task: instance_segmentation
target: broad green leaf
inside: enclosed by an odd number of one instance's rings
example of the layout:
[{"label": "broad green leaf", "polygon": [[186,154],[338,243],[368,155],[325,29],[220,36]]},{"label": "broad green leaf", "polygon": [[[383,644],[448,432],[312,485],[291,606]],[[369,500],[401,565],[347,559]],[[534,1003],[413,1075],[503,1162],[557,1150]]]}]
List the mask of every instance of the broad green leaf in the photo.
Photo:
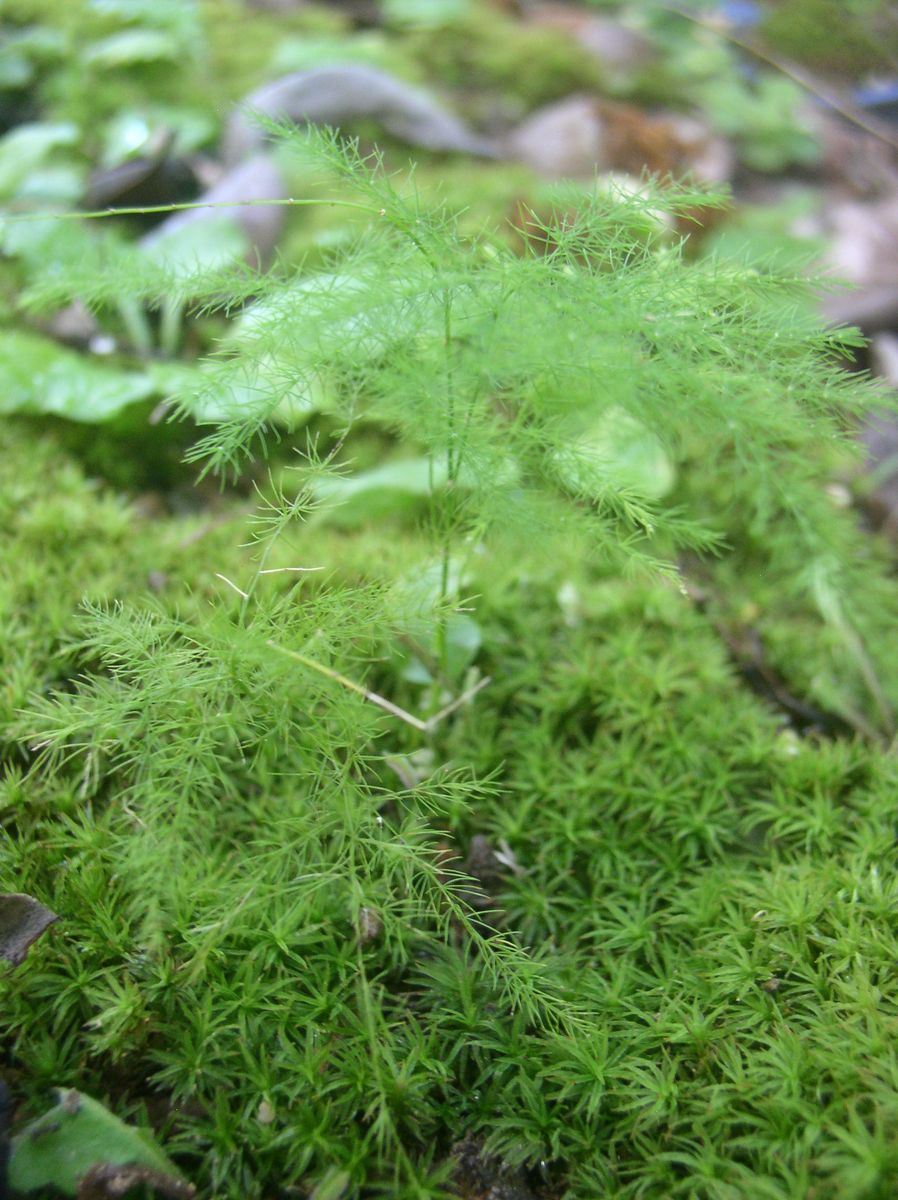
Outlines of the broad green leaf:
[{"label": "broad green leaf", "polygon": [[66,40],[61,31],[38,25],[34,25],[4,36],[0,52],[0,89],[19,89],[32,81],[35,65],[55,60],[61,57],[65,50]]},{"label": "broad green leaf", "polygon": [[142,29],[132,29],[113,34],[94,43],[86,49],[83,56],[85,63],[91,66],[112,69],[142,63],[166,60],[174,62],[183,57],[177,41],[173,36],[160,30]]},{"label": "broad green leaf", "polygon": [[35,207],[72,207],[76,205],[83,194],[86,169],[80,165],[60,163],[37,168],[28,175],[16,191],[16,198],[20,201],[29,201]]},{"label": "broad green leaf", "polygon": [[125,24],[139,25],[145,30],[163,30],[174,38],[180,44],[193,45],[200,32],[199,12],[197,0],[89,0],[89,7],[92,11]]},{"label": "broad green leaf", "polygon": [[125,111],[117,114],[106,123],[103,130],[101,162],[104,167],[113,167],[139,154],[148,148],[152,132],[151,124],[143,114],[131,111]]},{"label": "broad green leaf", "polygon": [[0,233],[0,248],[3,254],[19,257],[28,265],[31,276],[38,274],[47,262],[77,261],[79,255],[86,255],[91,252],[95,244],[86,222],[61,221],[52,216],[42,219],[5,222]]},{"label": "broad green leaf", "polygon": [[[474,661],[482,644],[482,634],[479,624],[465,613],[453,613],[448,616],[445,623],[446,661],[446,671],[450,680],[458,680],[466,669]],[[412,654],[400,672],[402,677],[410,682],[426,685],[433,681],[432,674],[418,656]],[[436,636],[437,626],[435,621],[418,624],[411,633],[417,643],[429,651],[434,661],[437,656]]]},{"label": "broad green leaf", "polygon": [[20,89],[29,83],[33,74],[33,66],[26,56],[18,52],[14,48],[7,46],[0,48],[0,89]]},{"label": "broad green leaf", "polygon": [[333,1168],[318,1182],[310,1196],[309,1200],[341,1200],[351,1184],[351,1175],[346,1171]]},{"label": "broad green leaf", "polygon": [[214,141],[217,125],[210,115],[193,108],[162,104],[144,106],[123,111],[108,120],[103,127],[101,161],[103,167],[112,167],[146,152],[152,152],[153,146],[167,134],[173,135],[171,151],[180,154],[191,153]]},{"label": "broad green leaf", "polygon": [[462,563],[456,558],[450,558],[444,590],[443,583],[443,565],[441,561],[430,561],[398,581],[391,590],[391,608],[399,622],[410,622],[423,618],[430,619],[443,593],[450,599],[457,597],[462,583]]},{"label": "broad green leaf", "polygon": [[65,32],[44,24],[35,24],[19,29],[5,40],[5,48],[24,55],[31,61],[44,64],[56,61],[64,56],[69,46],[69,40]]},{"label": "broad green leaf", "polygon": [[52,151],[62,146],[70,146],[77,142],[79,135],[78,127],[70,122],[34,122],[20,125],[0,139],[0,199],[13,195],[30,174],[43,164]]},{"label": "broad green leaf", "polygon": [[426,496],[446,481],[446,469],[443,463],[437,464],[425,457],[391,461],[353,476],[331,477],[320,480],[315,489],[316,497],[341,503],[356,497],[383,490],[418,496]]},{"label": "broad green leaf", "polygon": [[[196,419],[203,422],[234,420],[260,406],[270,409],[270,419],[289,428],[296,428],[305,423],[309,417],[327,406],[328,392],[327,385],[318,376],[308,377],[294,374],[281,362],[272,356],[268,356],[243,377],[230,379],[215,396],[205,395],[196,412]],[[270,408],[272,398],[276,400],[275,406]]]},{"label": "broad green leaf", "polygon": [[330,64],[358,63],[387,68],[395,62],[396,55],[384,37],[377,33],[365,33],[354,36],[287,37],[281,40],[271,62],[271,74],[277,75],[293,71],[310,69]]},{"label": "broad green leaf", "polygon": [[[446,460],[417,457],[391,461],[354,475],[325,477],[314,485],[315,498],[329,502],[323,515],[330,519],[335,516],[339,524],[354,524],[405,509],[414,498],[430,496],[447,484]],[[461,488],[474,487],[475,481],[471,472],[462,467],[454,486]],[[515,465],[510,459],[500,465],[499,470],[510,484],[518,478]]]},{"label": "broad green leaf", "polygon": [[469,14],[473,9],[472,0],[383,0],[382,7],[383,16],[390,23],[395,24],[437,27],[451,23]]},{"label": "broad green leaf", "polygon": [[463,613],[451,614],[447,622],[447,656],[450,675],[457,676],[476,658],[482,644],[482,633],[479,625],[472,617]]},{"label": "broad green leaf", "polygon": [[51,414],[82,422],[99,422],[109,419],[127,406],[156,394],[156,385],[147,374],[120,370],[110,365],[99,363],[37,335],[7,331],[0,333],[0,413]]},{"label": "broad green leaf", "polygon": [[173,151],[182,154],[188,154],[214,142],[218,131],[217,122],[211,114],[197,108],[174,105],[159,104],[150,106],[145,110],[146,118],[153,130],[160,128],[171,130],[174,134]]},{"label": "broad green leaf", "polygon": [[[461,562],[454,559],[449,562],[444,586],[442,562],[430,562],[398,582],[391,591],[392,608],[398,636],[393,651],[402,659],[401,676],[411,682],[426,684],[432,682],[432,673],[423,658],[436,662],[439,656],[439,628],[444,624],[446,655],[445,667],[450,680],[457,680],[476,657],[482,643],[481,628],[468,613],[447,611],[444,605],[457,603],[463,581]],[[416,646],[423,652],[423,657],[414,653]]]},{"label": "broad green leaf", "polygon": [[186,221],[169,232],[161,233],[146,248],[146,253],[154,263],[179,276],[189,276],[203,270],[211,270],[235,261],[245,255],[249,248],[247,238],[236,219],[226,216],[212,216]]},{"label": "broad green leaf", "polygon": [[147,369],[162,396],[185,406],[199,424],[214,424],[236,420],[260,407],[270,408],[272,397],[279,398],[276,406],[269,414],[269,419],[292,429],[301,425],[313,414],[327,407],[329,393],[326,381],[315,376],[307,378],[289,371],[285,364],[269,355],[240,373],[221,373],[216,370],[173,362],[148,364]]},{"label": "broad green leaf", "polygon": [[619,406],[610,406],[592,426],[573,438],[568,448],[553,455],[553,462],[563,484],[574,492],[588,495],[611,486],[631,491],[647,499],[658,500],[669,492],[675,480],[674,469],[659,439],[644,425]]},{"label": "broad green leaf", "polygon": [[[398,343],[440,343],[443,335],[442,299],[424,270],[412,266],[385,286],[383,278],[366,267],[352,272],[320,272],[291,284],[249,308],[236,325],[232,337],[243,349],[281,332],[291,354],[298,362],[339,356],[344,363],[367,363]],[[460,333],[466,329],[466,323],[480,319],[484,303],[483,293],[459,291],[454,300],[454,326]]]},{"label": "broad green leaf", "polygon": [[58,1091],[58,1104],[32,1123],[13,1139],[9,1168],[9,1181],[14,1191],[26,1193],[52,1186],[69,1195],[76,1195],[84,1177],[108,1164],[132,1164],[145,1168],[159,1179],[152,1180],[171,1195],[189,1195],[191,1190],[166,1156],[145,1132],[123,1123],[98,1102],[79,1091]]},{"label": "broad green leaf", "polygon": [[343,527],[352,527],[365,524],[409,510],[420,497],[426,497],[446,482],[445,464],[433,464],[425,457],[392,461],[352,476],[330,476],[319,480],[314,487],[315,498],[326,502],[318,518]]}]

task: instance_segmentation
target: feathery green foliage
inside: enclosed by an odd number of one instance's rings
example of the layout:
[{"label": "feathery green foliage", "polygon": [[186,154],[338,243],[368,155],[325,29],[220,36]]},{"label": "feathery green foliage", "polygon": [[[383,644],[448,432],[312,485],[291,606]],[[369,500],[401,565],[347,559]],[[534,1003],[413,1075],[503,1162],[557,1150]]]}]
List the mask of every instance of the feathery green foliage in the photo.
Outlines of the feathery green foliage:
[{"label": "feathery green foliage", "polygon": [[[370,226],[324,270],[169,274],[163,264],[133,278],[132,294],[147,301],[174,294],[201,313],[242,311],[209,363],[178,375],[177,410],[207,426],[190,460],[259,492],[226,491],[219,525],[204,530],[198,518],[153,525],[61,466],[54,493],[43,486],[52,457],[23,470],[25,439],[14,440],[2,485],[4,655],[13,668],[3,703],[3,884],[41,896],[63,920],[4,987],[3,1019],[19,1086],[35,1099],[52,1083],[113,1097],[120,1117],[151,1116],[170,1155],[206,1196],[259,1197],[346,1176],[348,1195],[443,1196],[451,1144],[470,1133],[549,1194],[588,1197],[888,1196],[897,1182],[894,1021],[894,761],[879,748],[898,689],[898,663],[869,649],[889,615],[884,569],[823,490],[828,460],[848,458],[850,419],[869,402],[866,386],[834,370],[846,336],[820,332],[805,315],[802,280],[685,257],[664,213],[688,214],[709,197],[648,181],[635,196],[604,189],[529,230],[521,256],[495,235],[461,237],[454,219],[329,135],[299,145],[346,197],[370,211]],[[850,712],[867,722],[868,739],[799,741],[737,677],[712,618],[727,610],[713,586],[755,570],[775,581],[808,676],[839,670]],[[69,274],[66,285],[99,311],[120,296],[126,261],[104,246],[105,273]],[[499,848],[486,875],[460,863],[477,833]],[[49,536],[56,555],[41,577],[19,567]],[[34,301],[60,298],[58,256],[52,277],[34,282]],[[706,613],[688,592],[700,569],[712,580]]]}]

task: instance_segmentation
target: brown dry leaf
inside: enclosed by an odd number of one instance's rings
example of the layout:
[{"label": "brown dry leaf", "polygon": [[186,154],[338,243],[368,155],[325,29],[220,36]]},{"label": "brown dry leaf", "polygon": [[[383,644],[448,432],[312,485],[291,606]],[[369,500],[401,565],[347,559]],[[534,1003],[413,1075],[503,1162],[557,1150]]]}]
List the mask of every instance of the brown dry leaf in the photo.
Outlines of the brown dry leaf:
[{"label": "brown dry leaf", "polygon": [[0,958],[4,958],[14,967],[18,966],[24,959],[30,947],[45,930],[58,919],[57,915],[31,896],[24,894],[0,894]]},{"label": "brown dry leaf", "polygon": [[734,168],[734,156],[727,140],[714,133],[703,119],[683,114],[652,115],[632,105],[601,100],[587,96],[573,96],[533,112],[509,137],[508,152],[548,178],[592,178],[597,172],[620,171],[638,177],[645,171],[655,174],[680,176],[690,172],[707,184],[727,183]]},{"label": "brown dry leaf", "polygon": [[187,1200],[194,1195],[194,1187],[165,1173],[141,1164],[101,1164],[93,1168],[81,1181],[79,1185],[76,1200],[109,1200],[124,1196],[139,1185],[150,1188],[161,1195],[170,1197],[174,1200]]}]

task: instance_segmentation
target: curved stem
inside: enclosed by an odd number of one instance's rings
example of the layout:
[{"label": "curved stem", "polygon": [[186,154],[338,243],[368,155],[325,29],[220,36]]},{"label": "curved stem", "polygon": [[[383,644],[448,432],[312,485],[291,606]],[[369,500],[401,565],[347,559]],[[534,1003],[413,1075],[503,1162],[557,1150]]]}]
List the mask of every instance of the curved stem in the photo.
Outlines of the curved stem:
[{"label": "curved stem", "polygon": [[2,221],[17,222],[47,220],[86,220],[112,217],[170,213],[193,210],[277,206],[294,207],[318,205],[327,205],[363,211],[371,215],[377,215],[379,211],[371,205],[345,200],[337,199],[284,197],[272,199],[213,201],[197,201],[159,205],[109,208],[101,210],[2,214]]}]

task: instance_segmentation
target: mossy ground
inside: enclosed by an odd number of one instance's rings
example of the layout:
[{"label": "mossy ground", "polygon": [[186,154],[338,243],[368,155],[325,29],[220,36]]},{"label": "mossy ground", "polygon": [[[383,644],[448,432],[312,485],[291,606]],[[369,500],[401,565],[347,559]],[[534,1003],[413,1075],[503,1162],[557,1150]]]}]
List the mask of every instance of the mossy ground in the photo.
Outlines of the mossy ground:
[{"label": "mossy ground", "polygon": [[[769,44],[785,55],[836,75],[894,70],[898,59],[898,33],[892,8],[881,0],[848,0],[844,3],[836,3],[832,0],[779,0],[765,15],[761,30]],[[840,33],[838,39],[833,38],[834,22],[838,22]]]},{"label": "mossy ground", "polygon": [[[8,1080],[35,1111],[52,1084],[77,1085],[152,1123],[206,1196],[282,1195],[344,1168],[363,1194],[436,1195],[452,1143],[473,1133],[507,1161],[526,1163],[538,1196],[891,1197],[898,1181],[895,1030],[898,963],[894,758],[860,739],[798,739],[742,682],[711,619],[668,583],[627,582],[569,560],[529,579],[499,554],[472,580],[492,683],[425,747],[445,766],[423,788],[403,787],[389,763],[421,746],[419,737],[360,702],[338,716],[347,754],[316,779],[297,765],[297,743],[313,746],[319,683],[244,642],[228,647],[222,615],[239,602],[217,576],[240,577],[245,500],[223,500],[215,513],[150,518],[107,487],[93,484],[51,438],[12,426],[2,457],[3,889],[36,893],[63,918],[3,987]],[[487,880],[496,925],[515,932],[537,966],[545,1005],[510,1011],[507,988],[460,926],[439,943],[439,865],[451,849],[463,860],[478,833],[507,855]],[[131,690],[133,709],[100,752],[49,775],[23,773],[39,751],[43,692],[70,689],[85,672],[102,688]],[[367,598],[375,631],[383,588],[419,551],[411,525],[385,557],[382,531],[318,528],[302,534],[303,560],[330,567],[331,584]],[[146,812],[127,803],[142,730],[158,740],[155,784],[192,762],[165,749],[180,729],[200,738],[192,764],[214,769],[215,786]],[[151,654],[154,668],[129,676],[107,655],[117,629],[122,651]],[[288,749],[266,744],[265,722],[282,727],[281,707],[292,709],[296,742]],[[451,770],[491,781],[473,794],[454,785]],[[121,605],[105,617],[84,615],[82,601]],[[141,723],[173,706],[168,734]],[[106,620],[104,651],[88,640],[95,621]],[[380,932],[358,925],[361,909],[378,914]],[[806,612],[806,651],[822,629]]]},{"label": "mossy ground", "polygon": [[[252,573],[260,502],[291,495],[289,445],[230,488],[196,487],[181,457],[196,435],[192,425],[149,425],[140,405],[102,429],[4,419],[0,465],[0,887],[39,896],[62,920],[0,984],[5,1073],[22,1117],[45,1110],[51,1086],[78,1087],[155,1131],[204,1198],[442,1196],[458,1142],[522,1169],[518,1197],[732,1200],[891,1200],[898,1190],[896,767],[889,741],[898,694],[893,556],[843,504],[849,457],[839,442],[816,446],[806,522],[827,529],[842,566],[840,590],[797,543],[795,513],[765,522],[733,459],[683,444],[675,502],[708,522],[727,543],[720,558],[683,558],[684,592],[665,579],[623,576],[552,533],[550,552],[528,554],[509,538],[472,554],[462,589],[474,602],[481,643],[469,657],[467,683],[492,682],[433,731],[421,733],[269,645],[292,645],[418,714],[434,699],[404,668],[417,648],[396,613],[410,578],[435,553],[422,496],[339,520],[316,516],[276,542],[266,566],[321,568],[260,580],[250,620],[238,588]],[[503,118],[602,81],[581,53],[492,11],[449,31],[391,33],[388,65],[409,79],[437,84],[477,121],[497,96]],[[229,104],[267,76],[285,31],[326,40],[347,28],[331,9],[254,17],[251,34],[235,0],[204,0],[196,71],[159,65],[153,94],[206,110],[216,132]],[[108,72],[94,88],[70,52],[65,69],[47,70],[35,86],[43,115],[83,121],[85,164],[103,119],[143,97],[149,72]],[[422,186],[438,176],[450,208],[465,206],[464,235],[501,221],[535,185],[523,167],[423,160]],[[328,247],[361,231],[328,211],[294,215],[282,256],[316,268]],[[61,24],[78,45],[105,33],[102,5],[81,25],[62,0],[14,0],[12,20]],[[399,453],[393,430],[371,423],[355,433],[346,454],[359,471]]]}]

